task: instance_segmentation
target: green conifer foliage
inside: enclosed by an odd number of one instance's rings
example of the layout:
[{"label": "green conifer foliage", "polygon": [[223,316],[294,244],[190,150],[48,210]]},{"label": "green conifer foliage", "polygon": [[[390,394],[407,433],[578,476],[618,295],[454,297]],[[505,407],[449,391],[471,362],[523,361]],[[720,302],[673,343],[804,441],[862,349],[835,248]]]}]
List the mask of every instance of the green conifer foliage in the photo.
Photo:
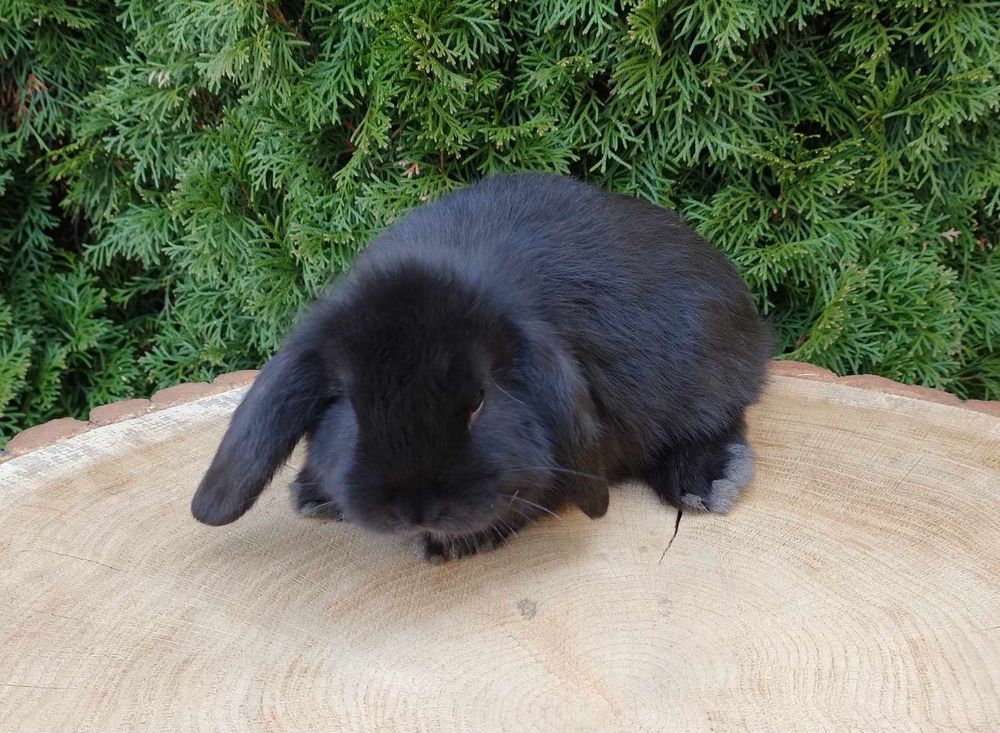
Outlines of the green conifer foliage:
[{"label": "green conifer foliage", "polygon": [[383,227],[409,208],[492,171],[528,169],[569,173],[679,210],[734,260],[779,334],[782,353],[842,372],[869,372],[978,397],[1000,398],[1000,43],[1000,7],[995,2],[783,0],[120,0],[111,2],[0,0],[0,378],[0,436],[41,420],[166,385],[260,364],[276,348],[299,309]]},{"label": "green conifer foliage", "polygon": [[89,402],[100,403],[130,395],[144,380],[128,330],[136,315],[114,292],[140,272],[124,260],[112,272],[89,266],[82,255],[89,224],[59,203],[65,187],[47,176],[46,163],[52,150],[72,139],[72,130],[81,118],[83,97],[101,78],[101,69],[121,55],[125,41],[111,2],[78,3],[67,0],[48,0],[44,3],[0,1],[0,443],[18,429],[52,417],[81,413]]}]

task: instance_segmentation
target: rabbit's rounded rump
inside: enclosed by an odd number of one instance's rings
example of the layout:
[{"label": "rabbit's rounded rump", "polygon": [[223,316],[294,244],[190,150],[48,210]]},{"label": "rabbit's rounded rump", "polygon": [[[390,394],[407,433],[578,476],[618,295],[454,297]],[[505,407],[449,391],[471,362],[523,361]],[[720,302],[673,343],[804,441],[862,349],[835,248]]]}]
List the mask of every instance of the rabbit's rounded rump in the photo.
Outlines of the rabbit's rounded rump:
[{"label": "rabbit's rounded rump", "polygon": [[347,275],[308,312],[241,403],[191,506],[196,518],[215,526],[236,520],[252,504],[300,438],[308,438],[308,459],[292,489],[297,507],[304,515],[352,521],[373,530],[418,535],[430,559],[455,557],[498,544],[532,518],[570,501],[594,518],[607,510],[609,483],[629,478],[647,480],[661,497],[677,505],[725,512],[750,474],[752,458],[744,437],[743,412],[759,395],[773,346],[770,331],[757,315],[745,286],[725,256],[667,211],[643,201],[604,192],[569,178],[535,174],[496,176],[412,211],[375,240]]}]

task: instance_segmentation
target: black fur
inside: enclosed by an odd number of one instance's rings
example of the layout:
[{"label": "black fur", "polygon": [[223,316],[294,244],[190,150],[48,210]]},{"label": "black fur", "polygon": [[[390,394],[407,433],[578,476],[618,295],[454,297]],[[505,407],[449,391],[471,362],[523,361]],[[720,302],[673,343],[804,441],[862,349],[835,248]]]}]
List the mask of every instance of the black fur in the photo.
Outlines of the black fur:
[{"label": "black fur", "polygon": [[602,192],[572,179],[535,174],[492,177],[410,213],[371,244],[345,278],[321,299],[265,368],[239,409],[191,505],[196,518],[213,526],[233,521],[249,508],[303,434],[309,438],[308,460],[296,483],[298,507],[307,515],[348,520],[377,531],[421,534],[430,558],[454,557],[497,544],[532,518],[570,501],[595,518],[607,511],[609,483],[631,478],[647,479],[661,497],[674,503],[709,502],[713,482],[727,473],[727,446],[745,442],[743,414],[761,391],[774,343],[730,261],[670,213],[647,202]]}]

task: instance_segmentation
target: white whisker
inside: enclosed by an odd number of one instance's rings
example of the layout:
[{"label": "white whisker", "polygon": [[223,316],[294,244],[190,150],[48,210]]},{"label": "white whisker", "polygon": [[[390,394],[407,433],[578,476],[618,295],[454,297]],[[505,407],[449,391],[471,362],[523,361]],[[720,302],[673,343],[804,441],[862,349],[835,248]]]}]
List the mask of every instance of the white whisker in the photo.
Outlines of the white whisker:
[{"label": "white whisker", "polygon": [[513,401],[523,406],[526,406],[524,402],[518,399],[512,395],[506,390],[498,383],[494,382],[494,386],[503,394]]},{"label": "white whisker", "polygon": [[546,513],[560,520],[563,518],[550,509],[541,505],[515,495],[511,495],[511,501],[517,501]]}]

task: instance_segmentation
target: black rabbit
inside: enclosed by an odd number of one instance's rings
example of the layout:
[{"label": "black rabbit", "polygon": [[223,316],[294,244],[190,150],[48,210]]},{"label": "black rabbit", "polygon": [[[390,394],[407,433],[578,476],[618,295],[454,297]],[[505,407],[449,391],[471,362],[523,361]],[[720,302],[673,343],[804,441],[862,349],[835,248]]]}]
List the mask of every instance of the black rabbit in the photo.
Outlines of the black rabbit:
[{"label": "black rabbit", "polygon": [[293,487],[297,508],[305,515],[348,520],[373,530],[418,535],[429,560],[452,558],[493,547],[535,517],[570,501],[594,519],[607,512],[609,484],[634,477],[649,482],[661,498],[679,506],[726,512],[751,473],[752,455],[745,438],[744,410],[759,397],[774,344],[770,330],[759,318],[746,288],[727,258],[667,211],[644,201],[603,192],[570,178],[528,173],[493,177],[414,210],[376,239],[344,278],[308,312],[276,356],[267,363],[239,408],[191,504],[195,518],[212,526],[230,523],[246,512],[303,435],[308,438],[308,458]]}]

